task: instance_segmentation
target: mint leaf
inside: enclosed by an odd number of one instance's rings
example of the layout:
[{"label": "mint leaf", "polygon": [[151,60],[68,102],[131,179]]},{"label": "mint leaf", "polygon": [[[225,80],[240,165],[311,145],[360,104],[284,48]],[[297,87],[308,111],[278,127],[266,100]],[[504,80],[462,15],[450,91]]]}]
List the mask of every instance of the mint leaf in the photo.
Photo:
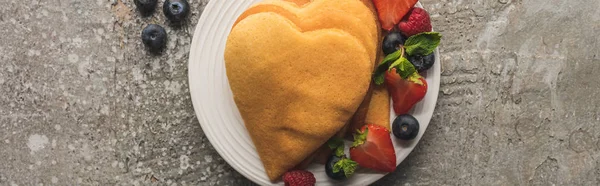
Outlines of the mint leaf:
[{"label": "mint leaf", "polygon": [[344,145],[345,147],[343,140],[340,138],[331,138],[327,143],[328,147],[333,150],[334,155],[340,157],[344,156]]},{"label": "mint leaf", "polygon": [[355,171],[358,165],[359,164],[350,159],[344,157],[340,160],[334,165],[333,170],[334,173],[338,173],[340,171],[344,171],[344,173],[347,178],[351,176]]},{"label": "mint leaf", "polygon": [[376,85],[380,85],[384,83],[385,79],[385,74],[391,64],[402,56],[402,50],[399,50],[385,57],[384,59],[379,65],[374,73],[373,78]]},{"label": "mint leaf", "polygon": [[380,65],[383,64],[387,64],[392,62],[395,61],[402,56],[402,52],[403,51],[399,50],[395,52],[386,56],[383,61],[382,61]]},{"label": "mint leaf", "polygon": [[388,65],[380,65],[376,70],[373,78],[376,85],[380,85],[384,83],[385,81],[385,74],[389,67]]},{"label": "mint leaf", "polygon": [[439,46],[442,36],[440,33],[436,32],[425,32],[412,36],[406,41],[404,46],[406,50],[406,53],[411,56],[425,56],[429,55],[434,52],[437,47]]},{"label": "mint leaf", "polygon": [[335,156],[340,157],[344,156],[344,146],[339,146],[341,147],[336,148],[334,152],[334,154]]},{"label": "mint leaf", "polygon": [[358,165],[358,163],[350,159],[345,159],[345,166],[343,168],[344,172],[346,177],[349,177],[354,174],[355,171]]},{"label": "mint leaf", "polygon": [[344,143],[342,139],[338,138],[331,138],[327,143],[328,147],[333,150],[334,150],[340,146],[344,146]]},{"label": "mint leaf", "polygon": [[401,58],[397,60],[391,65],[390,64],[389,70],[396,68],[396,72],[400,75],[402,79],[406,79],[408,78],[417,71],[413,64],[407,59],[403,57],[401,57]]}]

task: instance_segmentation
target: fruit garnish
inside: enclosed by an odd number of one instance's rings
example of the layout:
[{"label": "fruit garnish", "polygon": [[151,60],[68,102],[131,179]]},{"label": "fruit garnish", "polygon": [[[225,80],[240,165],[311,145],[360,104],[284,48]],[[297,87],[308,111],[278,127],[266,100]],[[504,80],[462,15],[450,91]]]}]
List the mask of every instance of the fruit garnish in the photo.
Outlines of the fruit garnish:
[{"label": "fruit garnish", "polygon": [[147,48],[148,48],[150,52],[155,53],[159,53],[166,45],[167,37],[166,32],[164,28],[158,25],[152,24],[150,24],[144,28],[141,35],[142,39],[142,41]]},{"label": "fruit garnish", "polygon": [[333,154],[336,156],[340,157],[344,156],[344,144],[343,139],[339,138],[331,138],[327,143],[328,147],[333,150]]},{"label": "fruit garnish", "polygon": [[346,158],[346,156],[339,156],[333,155],[331,156],[330,156],[325,166],[325,171],[327,175],[331,178],[335,180],[343,180],[353,175],[358,165],[358,163],[350,159]]},{"label": "fruit garnish", "polygon": [[185,0],[166,0],[163,5],[163,12],[164,14],[170,22],[176,24],[180,24],[188,15],[190,11],[189,3]]},{"label": "fruit garnish", "polygon": [[407,37],[396,31],[394,31],[385,36],[382,45],[382,49],[385,55],[388,55],[397,51],[404,45],[407,38]]},{"label": "fruit garnish", "polygon": [[412,115],[404,114],[404,115],[397,116],[392,125],[392,130],[395,137],[402,140],[411,140],[415,139],[419,132],[419,123],[417,119],[413,116]]},{"label": "fruit garnish", "polygon": [[[378,85],[385,83],[393,101],[393,106],[395,113],[399,115],[408,113],[412,109],[414,105],[423,99],[427,91],[427,83],[424,78],[419,75],[418,70],[428,69],[434,63],[428,64],[424,64],[417,69],[405,56],[405,54],[411,56],[429,56],[427,60],[435,59],[431,56],[441,41],[441,34],[434,32],[425,32],[409,37],[399,51],[397,51],[387,56],[378,67],[373,75],[374,82]],[[417,58],[412,57],[416,64],[418,64]]]},{"label": "fruit garnish", "polygon": [[435,62],[435,53],[432,53],[432,54],[425,56],[418,56],[420,55],[414,56],[408,56],[408,60],[413,64],[418,72],[421,73],[426,71],[432,67],[434,67],[433,66]]},{"label": "fruit garnish", "polygon": [[435,50],[439,45],[441,41],[442,36],[440,33],[436,32],[423,32],[425,33],[420,33],[409,37],[406,41],[404,45],[404,47],[406,50],[406,54],[413,56],[417,55],[424,56],[428,55],[434,52]]},{"label": "fruit garnish", "polygon": [[416,7],[414,7],[405,15],[403,19],[399,22],[398,27],[404,35],[408,36],[408,37],[421,33],[426,32],[430,32],[432,31],[432,27],[430,17],[426,10],[422,8]]},{"label": "fruit garnish", "polygon": [[382,172],[393,172],[396,168],[396,157],[395,150],[390,137],[390,131],[384,127],[371,124],[369,124],[362,127],[354,136],[354,141],[353,145],[350,149],[350,155],[351,159],[358,163],[359,166]]},{"label": "fruit garnish", "polygon": [[314,186],[316,182],[316,180],[313,174],[313,173],[307,171],[301,170],[297,170],[293,171],[287,172],[282,177],[284,182],[286,186]]},{"label": "fruit garnish", "polygon": [[331,138],[327,143],[328,147],[333,150],[333,154],[329,157],[325,166],[325,170],[327,175],[331,178],[337,180],[342,180],[352,176],[358,164],[354,161],[345,157],[344,150],[345,145],[343,139],[339,138]]},{"label": "fruit garnish", "polygon": [[[413,73],[410,66],[415,66],[411,64],[409,67],[408,64],[401,62],[409,61],[406,56],[427,56],[432,54],[439,45],[442,37],[440,33],[434,32],[425,32],[410,37],[405,41],[404,45],[400,46],[399,50],[386,56],[382,62],[379,65],[374,73],[373,79],[376,85],[380,85],[384,83],[385,79],[385,74],[393,68],[398,67],[403,67],[400,71],[396,71],[403,74],[404,79],[405,78]],[[407,68],[407,70],[402,70],[402,69]]]},{"label": "fruit garnish", "polygon": [[[428,87],[427,83],[423,77],[419,75],[413,67],[412,68],[413,74],[406,77],[401,76],[405,74],[408,71],[398,68],[394,68],[390,71],[386,72],[385,79],[385,83],[390,94],[392,98],[394,111],[397,115],[406,114],[420,101],[424,98],[427,92]],[[405,59],[402,66],[408,65],[413,66]]]},{"label": "fruit garnish", "polygon": [[390,70],[389,69],[390,65],[403,57],[404,50],[402,49],[386,56],[382,62],[379,65],[376,70],[375,70],[373,79],[376,85],[381,85],[384,83],[385,79],[385,73]]},{"label": "fruit garnish", "polygon": [[377,10],[380,23],[381,23],[382,28],[390,32],[410,10],[416,4],[418,0],[372,0]]},{"label": "fruit garnish", "polygon": [[154,10],[157,4],[157,0],[134,0],[134,4],[135,4],[137,8],[143,16],[147,16],[154,12]]}]

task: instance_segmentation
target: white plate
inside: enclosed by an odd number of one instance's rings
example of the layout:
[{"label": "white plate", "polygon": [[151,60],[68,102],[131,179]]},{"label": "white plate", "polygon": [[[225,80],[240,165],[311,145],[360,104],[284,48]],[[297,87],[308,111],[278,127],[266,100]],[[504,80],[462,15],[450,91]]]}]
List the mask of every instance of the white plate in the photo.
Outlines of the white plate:
[{"label": "white plate", "polygon": [[[206,136],[220,155],[236,170],[247,178],[260,185],[280,185],[284,183],[271,183],[268,178],[249,135],[246,130],[239,112],[234,102],[231,90],[229,86],[224,63],[224,52],[227,36],[234,22],[243,11],[252,4],[261,0],[212,0],[206,7],[196,27],[190,51],[189,66],[189,76],[190,92],[197,117]],[[436,62],[433,68],[428,72],[426,77],[429,87],[427,94],[423,101],[415,107],[412,113],[419,121],[421,125],[419,136],[412,142],[405,145],[394,139],[398,165],[402,162],[414,148],[426,129],[433,114],[437,99],[440,82],[440,71],[439,52],[436,50]],[[309,171],[314,172],[318,185],[368,185],[382,178],[386,174],[359,168],[354,176],[343,182],[329,180],[324,171],[324,166],[314,164],[309,167]]]}]

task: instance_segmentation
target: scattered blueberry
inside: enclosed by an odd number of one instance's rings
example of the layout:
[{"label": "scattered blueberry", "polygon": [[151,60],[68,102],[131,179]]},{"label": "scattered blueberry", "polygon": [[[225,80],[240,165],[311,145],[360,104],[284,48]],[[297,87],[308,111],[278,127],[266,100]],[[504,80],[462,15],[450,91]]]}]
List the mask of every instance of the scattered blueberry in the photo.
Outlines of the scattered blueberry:
[{"label": "scattered blueberry", "polygon": [[158,53],[166,46],[167,40],[167,36],[166,32],[164,28],[158,25],[152,24],[150,24],[142,30],[142,40],[145,46],[147,46],[150,51],[154,53]]},{"label": "scattered blueberry", "polygon": [[147,16],[153,13],[155,8],[157,4],[157,0],[134,0],[134,2],[137,7],[137,8],[143,16]]},{"label": "scattered blueberry", "polygon": [[386,36],[385,37],[383,41],[382,48],[385,55],[388,55],[397,51],[400,50],[401,45],[405,45],[404,44],[406,40],[406,37],[401,34],[401,33],[397,31],[393,31]]},{"label": "scattered blueberry", "polygon": [[331,178],[335,180],[341,180],[346,179],[346,177],[344,171],[342,170],[336,173],[333,172],[333,168],[336,163],[342,159],[342,158],[335,155],[333,155],[329,157],[325,166],[325,171],[327,175]]},{"label": "scattered blueberry", "polygon": [[163,12],[166,17],[173,23],[179,24],[180,23],[186,18],[190,11],[190,8],[188,3],[187,0],[166,0],[163,5]]},{"label": "scattered blueberry", "polygon": [[405,114],[406,115],[401,115],[397,117],[394,121],[392,125],[392,131],[394,135],[398,138],[402,140],[410,140],[415,139],[419,132],[419,123],[417,119],[411,115]]},{"label": "scattered blueberry", "polygon": [[425,56],[408,56],[408,60],[414,65],[418,72],[422,72],[426,71],[432,67],[434,65],[435,61],[435,55],[433,52],[432,54]]}]

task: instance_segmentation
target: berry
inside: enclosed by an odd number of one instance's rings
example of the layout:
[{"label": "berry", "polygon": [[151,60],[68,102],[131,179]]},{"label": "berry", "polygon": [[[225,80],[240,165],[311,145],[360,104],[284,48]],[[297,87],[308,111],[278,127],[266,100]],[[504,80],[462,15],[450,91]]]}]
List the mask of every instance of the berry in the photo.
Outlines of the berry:
[{"label": "berry", "polygon": [[158,25],[152,24],[150,24],[144,28],[141,35],[144,45],[147,46],[150,51],[154,53],[159,53],[166,45],[167,40],[167,36],[166,32],[164,28]]},{"label": "berry", "polygon": [[355,161],[362,167],[384,172],[393,172],[396,168],[396,156],[394,147],[391,140],[389,130],[384,127],[372,124],[369,124],[362,127],[358,133],[353,136],[355,140],[353,146],[350,150],[350,158]]},{"label": "berry", "polygon": [[331,178],[335,180],[343,180],[353,175],[358,165],[358,163],[350,159],[346,158],[346,155],[338,156],[334,154],[329,157],[325,165],[325,171],[327,175]]},{"label": "berry", "polygon": [[325,171],[327,175],[331,178],[335,180],[342,180],[346,178],[345,174],[343,170],[341,170],[335,173],[334,174],[333,169],[336,163],[340,161],[343,158],[333,155],[331,156],[330,156],[325,165]]},{"label": "berry", "polygon": [[137,7],[137,8],[143,16],[147,16],[154,12],[154,10],[157,4],[157,0],[134,0],[134,2]]},{"label": "berry", "polygon": [[405,114],[406,115],[401,115],[397,117],[394,121],[392,125],[393,135],[402,140],[411,140],[415,139],[419,132],[419,123],[417,119],[411,115]]},{"label": "berry", "polygon": [[391,31],[409,11],[416,4],[418,0],[372,0],[377,10],[380,23],[382,28],[388,31]]},{"label": "berry", "polygon": [[405,78],[401,77],[398,73],[399,70],[402,74],[402,69],[394,68],[390,71],[386,72],[385,77],[385,84],[392,98],[393,106],[394,110],[397,115],[407,114],[414,106],[424,98],[426,94],[428,89],[428,85],[425,79],[417,73],[413,73],[409,76]]},{"label": "berry", "polygon": [[385,36],[382,46],[383,51],[386,56],[399,50],[400,50],[401,46],[404,45],[405,41],[406,41],[406,37],[401,34],[400,32],[394,31]]},{"label": "berry", "polygon": [[302,170],[294,170],[296,171],[291,171],[284,174],[282,178],[286,186],[314,186],[316,182],[314,175],[310,172]]},{"label": "berry", "polygon": [[190,8],[188,3],[187,0],[166,0],[163,5],[163,12],[166,17],[173,23],[179,24],[180,23],[186,18],[190,11]]},{"label": "berry", "polygon": [[432,27],[430,17],[426,10],[422,9],[423,8],[414,7],[414,8],[410,10],[406,16],[402,19],[398,25],[399,28],[404,35],[408,37],[424,32],[428,32],[432,31]]},{"label": "berry", "polygon": [[413,64],[419,73],[420,73],[424,72],[428,70],[434,65],[435,61],[435,55],[433,52],[432,54],[425,56],[408,56],[408,60]]}]

